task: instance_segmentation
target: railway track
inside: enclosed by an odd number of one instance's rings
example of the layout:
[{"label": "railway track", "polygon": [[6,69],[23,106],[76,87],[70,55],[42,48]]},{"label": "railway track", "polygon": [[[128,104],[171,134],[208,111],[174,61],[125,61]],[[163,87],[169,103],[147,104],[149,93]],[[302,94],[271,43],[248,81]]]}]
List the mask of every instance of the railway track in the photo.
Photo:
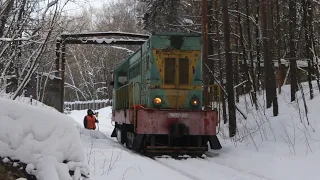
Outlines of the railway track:
[{"label": "railway track", "polygon": [[[250,172],[244,171],[240,169],[222,163],[217,161],[212,162],[214,163],[209,163],[206,165],[210,166],[210,169],[214,170],[218,173],[219,177],[222,176],[226,175],[225,179],[249,180],[273,180],[269,178],[252,172]],[[201,169],[199,172],[199,168],[202,168],[195,165],[187,169],[184,169],[184,168],[177,165],[172,165],[168,160],[168,163],[161,161],[162,160],[167,158],[169,157],[159,157],[161,158],[153,157],[149,157],[153,160],[170,169],[175,171],[180,174],[183,175],[189,179],[194,180],[201,180],[212,179],[212,177],[203,177],[203,178],[198,176],[199,174],[203,175],[207,172],[201,172]],[[205,155],[206,157],[200,159],[198,158],[190,158],[192,159],[200,162],[207,159],[208,158],[213,158],[218,155],[210,152],[206,152]],[[191,159],[187,157],[182,157],[180,158],[174,158],[179,160],[184,159]],[[233,178],[231,174],[235,174]],[[184,164],[183,162],[180,164]],[[219,170],[222,169],[222,171]],[[226,173],[223,172],[225,171]]]},{"label": "railway track", "polygon": [[[233,166],[228,165],[218,160],[216,162],[214,159],[218,154],[211,152],[206,152],[204,158],[193,158],[189,156],[172,157],[170,156],[148,156],[138,153],[126,148],[125,146],[120,144],[114,139],[108,137],[106,140],[110,143],[115,147],[123,150],[133,155],[137,155],[143,158],[151,159],[155,162],[160,164],[165,167],[174,171],[186,177],[186,180],[203,180],[212,179],[212,175],[213,176],[217,175],[221,179],[254,180],[273,180],[253,172],[247,172]],[[204,168],[208,167],[217,173],[208,172],[212,174],[211,178],[207,176],[205,176],[207,172],[202,172],[203,167],[197,167],[197,164],[200,164],[209,159],[213,160],[213,161],[206,163]],[[191,162],[190,166],[183,162],[175,164],[170,164],[170,160],[186,160],[191,159],[196,162]],[[235,176],[234,178],[229,174],[234,174]],[[168,159],[167,163],[165,159]]]},{"label": "railway track", "polygon": [[190,179],[191,180],[203,180],[185,171],[180,170],[180,169],[175,167],[175,166],[167,164],[157,160],[156,158],[150,158],[152,159],[158,163],[159,163],[164,166],[179,173],[180,174]]},{"label": "railway track", "polygon": [[[259,174],[252,172],[250,172],[244,171],[240,169],[233,166],[228,165],[218,161],[214,161],[215,164],[225,167],[232,169],[241,173],[244,173],[254,176],[263,180],[274,180],[272,179]],[[206,154],[205,155],[209,157],[213,158],[218,155],[211,152],[206,152]]]}]

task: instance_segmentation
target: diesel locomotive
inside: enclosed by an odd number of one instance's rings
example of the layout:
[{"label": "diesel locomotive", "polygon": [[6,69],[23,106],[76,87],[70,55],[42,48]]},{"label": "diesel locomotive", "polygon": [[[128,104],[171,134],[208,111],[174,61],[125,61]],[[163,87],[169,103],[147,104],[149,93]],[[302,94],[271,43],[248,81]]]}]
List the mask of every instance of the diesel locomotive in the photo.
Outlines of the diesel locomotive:
[{"label": "diesel locomotive", "polygon": [[111,137],[116,137],[119,143],[123,144],[128,148],[143,154],[156,155],[173,154],[178,155],[186,154],[191,155],[200,156],[208,150],[208,145],[212,149],[222,149],[221,145],[217,137],[218,115],[218,110],[212,108],[208,109],[203,109],[203,100],[211,97],[203,97],[203,88],[208,88],[203,86],[202,75],[202,48],[201,34],[181,33],[153,33],[144,44],[113,71],[113,81],[109,84],[113,84],[113,98],[112,121],[115,127],[112,133]]}]

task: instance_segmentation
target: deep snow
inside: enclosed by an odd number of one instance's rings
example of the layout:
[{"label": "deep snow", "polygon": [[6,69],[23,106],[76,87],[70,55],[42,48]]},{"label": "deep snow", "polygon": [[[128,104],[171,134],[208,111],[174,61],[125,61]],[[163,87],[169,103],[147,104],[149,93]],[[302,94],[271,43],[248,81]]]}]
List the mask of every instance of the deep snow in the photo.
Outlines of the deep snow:
[{"label": "deep snow", "polygon": [[[171,179],[178,180],[208,180],[214,178],[224,180],[244,180],[251,179],[286,180],[317,179],[318,160],[320,156],[319,110],[320,95],[318,89],[314,88],[315,98],[310,101],[306,84],[304,84],[308,109],[308,124],[300,91],[297,95],[299,102],[290,102],[290,86],[285,86],[278,98],[280,114],[276,117],[272,117],[272,108],[264,110],[263,96],[258,97],[260,110],[256,111],[251,104],[245,105],[245,100],[242,96],[237,106],[248,116],[246,120],[237,112],[238,133],[236,137],[229,139],[227,125],[221,125],[219,136],[223,148],[218,151],[209,151],[211,156],[204,159],[175,160],[170,158],[160,158],[153,160],[136,154],[117,143],[115,138],[110,137],[113,127],[111,120],[111,107],[104,108],[99,110],[99,129],[92,131],[83,129],[83,119],[87,111],[73,111],[69,114],[72,118],[58,112],[40,103],[33,101],[32,106],[29,98],[22,98],[16,101],[0,98],[0,156],[17,159],[28,164],[26,170],[36,175],[40,179],[70,179],[68,170],[75,170],[77,177],[81,171],[84,175],[90,172],[92,180],[112,179],[145,180]],[[67,164],[61,163],[65,160],[71,161]],[[249,102],[249,96],[245,99]]]},{"label": "deep snow", "polygon": [[[24,163],[28,164],[26,170],[28,173],[33,174],[40,180],[70,180],[69,170],[75,170],[76,172],[80,172],[86,175],[88,174],[88,169],[85,162],[84,149],[78,132],[75,125],[76,123],[73,119],[50,108],[44,106],[39,103],[40,106],[31,105],[26,102],[21,102],[0,98],[0,157],[9,157],[13,159],[19,160]],[[64,159],[69,162],[67,164],[63,163]]]},{"label": "deep snow", "polygon": [[219,136],[222,144],[223,148],[214,159],[217,162],[231,166],[240,170],[264,176],[268,179],[286,179],[290,180],[313,179],[318,179],[317,164],[320,157],[320,122],[318,118],[320,117],[320,97],[318,88],[313,81],[314,93],[315,98],[311,101],[307,83],[302,83],[308,110],[308,125],[301,92],[297,92],[297,101],[290,102],[290,86],[283,86],[281,95],[278,95],[279,107],[279,114],[276,118],[272,116],[272,108],[263,111],[263,96],[259,96],[259,105],[262,110],[255,111],[253,107],[249,104],[247,112],[243,98],[240,100],[239,107],[245,111],[249,118],[245,121],[238,113],[238,134],[232,142],[227,136],[226,126]]},{"label": "deep snow", "polygon": [[[307,85],[303,84],[308,108],[308,114],[310,125],[307,124],[301,93],[297,93],[298,98],[298,102],[290,102],[290,86],[286,86],[282,88],[282,94],[278,96],[280,113],[278,117],[273,117],[272,112],[272,108],[264,110],[263,97],[261,94],[258,98],[260,111],[256,111],[250,103],[246,106],[244,97],[240,97],[240,103],[236,104],[249,117],[246,121],[239,113],[237,114],[238,130],[237,136],[231,139],[228,136],[228,129],[227,125],[221,125],[219,136],[223,148],[218,151],[210,151],[211,156],[204,159],[198,159],[176,160],[169,158],[160,158],[155,161],[135,154],[118,144],[114,138],[110,138],[113,127],[110,120],[111,114],[111,107],[104,108],[99,110],[99,131],[88,131],[81,128],[86,111],[72,111],[70,115],[79,123],[79,127],[86,151],[87,162],[90,167],[91,177],[98,180],[107,178],[116,179],[142,180],[147,179],[181,179],[208,180],[214,178],[225,180],[246,180],[251,179],[286,180],[317,179],[318,175],[318,160],[320,157],[320,138],[318,117],[320,116],[320,109],[318,105],[320,101],[320,94],[314,82],[314,88],[315,98],[310,101]],[[245,100],[250,101],[247,95]]]}]

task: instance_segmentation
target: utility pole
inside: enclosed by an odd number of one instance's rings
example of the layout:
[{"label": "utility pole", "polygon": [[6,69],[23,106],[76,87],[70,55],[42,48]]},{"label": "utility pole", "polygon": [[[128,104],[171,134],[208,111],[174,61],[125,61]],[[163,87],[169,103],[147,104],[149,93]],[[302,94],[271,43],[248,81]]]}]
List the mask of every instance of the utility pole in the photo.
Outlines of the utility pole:
[{"label": "utility pole", "polygon": [[61,79],[60,90],[61,94],[60,98],[61,97],[61,111],[63,114],[64,110],[64,102],[65,90],[64,86],[65,82],[65,66],[66,62],[65,64],[66,56],[66,46],[65,39],[63,38],[61,50],[61,64],[60,68],[61,67],[60,71]]},{"label": "utility pole", "polygon": [[202,72],[203,72],[202,76],[204,89],[203,92],[203,98],[204,102],[203,103],[205,109],[207,109],[209,107],[208,88],[208,84],[209,78],[208,80],[209,71],[206,66],[207,64],[208,66],[208,18],[207,14],[208,14],[207,4],[207,0],[202,0],[202,52]]}]

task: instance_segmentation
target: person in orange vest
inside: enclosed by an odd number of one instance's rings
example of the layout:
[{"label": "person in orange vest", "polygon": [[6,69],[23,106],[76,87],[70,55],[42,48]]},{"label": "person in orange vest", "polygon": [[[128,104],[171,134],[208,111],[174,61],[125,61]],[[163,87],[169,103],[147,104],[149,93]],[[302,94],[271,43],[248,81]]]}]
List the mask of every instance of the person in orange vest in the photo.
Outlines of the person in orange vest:
[{"label": "person in orange vest", "polygon": [[94,115],[93,111],[90,109],[87,110],[87,114],[84,118],[84,122],[83,120],[84,126],[87,129],[95,130],[96,128],[96,127],[95,123],[99,123],[99,122]]}]

